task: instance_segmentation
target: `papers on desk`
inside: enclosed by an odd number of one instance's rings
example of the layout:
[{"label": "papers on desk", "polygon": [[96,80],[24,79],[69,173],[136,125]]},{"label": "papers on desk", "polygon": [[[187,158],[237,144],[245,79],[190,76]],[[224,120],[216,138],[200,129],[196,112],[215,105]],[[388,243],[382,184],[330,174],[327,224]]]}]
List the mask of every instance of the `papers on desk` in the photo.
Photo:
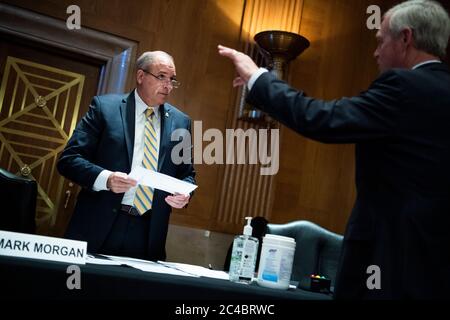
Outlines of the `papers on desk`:
[{"label": "papers on desk", "polygon": [[159,189],[173,194],[177,193],[187,195],[197,188],[197,185],[192,184],[175,178],[155,171],[146,169],[142,167],[136,167],[130,172],[129,177],[135,180],[140,184],[151,187],[155,189]]},{"label": "papers on desk", "polygon": [[125,257],[115,256],[103,255],[111,260],[120,264],[120,265],[124,265],[147,272],[152,272],[159,273],[176,275],[183,276],[194,276],[194,275],[186,273],[182,271],[167,267],[163,265],[156,262],[144,260]]},{"label": "papers on desk", "polygon": [[159,261],[157,262],[168,267],[172,268],[200,277],[206,277],[218,279],[229,280],[229,276],[227,272],[215,270],[211,270],[207,268],[195,265],[194,265],[179,263]]},{"label": "papers on desk", "polygon": [[132,258],[106,255],[99,255],[95,256],[89,254],[86,262],[91,264],[106,265],[121,265],[130,267],[147,272],[151,272],[183,276],[198,277],[206,277],[218,279],[229,280],[228,273],[221,271],[210,270],[210,269],[199,266],[180,263],[168,262],[160,261],[156,262]]},{"label": "papers on desk", "polygon": [[195,277],[195,275],[188,273],[172,268],[167,267],[162,264],[156,262],[145,260],[131,258],[125,257],[114,256],[102,255],[98,255],[101,257],[96,259],[92,259],[87,263],[100,264],[109,264],[102,261],[110,261],[112,265],[117,265],[126,266],[141,270],[140,271],[161,273],[187,277]]},{"label": "papers on desk", "polygon": [[90,264],[103,265],[121,265],[121,263],[110,259],[101,257],[102,256],[96,257],[92,255],[88,254],[86,261],[86,263]]}]

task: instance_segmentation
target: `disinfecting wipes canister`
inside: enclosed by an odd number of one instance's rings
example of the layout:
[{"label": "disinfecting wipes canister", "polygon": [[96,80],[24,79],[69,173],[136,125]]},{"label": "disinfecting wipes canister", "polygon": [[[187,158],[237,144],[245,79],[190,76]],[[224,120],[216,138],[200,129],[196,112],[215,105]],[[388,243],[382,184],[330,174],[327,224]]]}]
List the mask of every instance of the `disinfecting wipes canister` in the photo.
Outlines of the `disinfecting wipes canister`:
[{"label": "disinfecting wipes canister", "polygon": [[262,286],[279,289],[288,289],[289,287],[293,263],[296,243],[293,238],[276,235],[268,234],[263,239],[261,255],[258,274],[258,284]]}]

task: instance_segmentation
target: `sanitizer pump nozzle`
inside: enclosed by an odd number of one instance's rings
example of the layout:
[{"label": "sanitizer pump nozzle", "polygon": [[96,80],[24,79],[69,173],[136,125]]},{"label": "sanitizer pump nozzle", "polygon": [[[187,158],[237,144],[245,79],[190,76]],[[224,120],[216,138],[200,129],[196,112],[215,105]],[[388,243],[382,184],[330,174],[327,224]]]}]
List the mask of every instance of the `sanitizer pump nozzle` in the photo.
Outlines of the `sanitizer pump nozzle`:
[{"label": "sanitizer pump nozzle", "polygon": [[252,236],[252,228],[251,223],[252,217],[245,217],[246,221],[247,219],[247,223],[244,227],[243,234],[248,236]]}]

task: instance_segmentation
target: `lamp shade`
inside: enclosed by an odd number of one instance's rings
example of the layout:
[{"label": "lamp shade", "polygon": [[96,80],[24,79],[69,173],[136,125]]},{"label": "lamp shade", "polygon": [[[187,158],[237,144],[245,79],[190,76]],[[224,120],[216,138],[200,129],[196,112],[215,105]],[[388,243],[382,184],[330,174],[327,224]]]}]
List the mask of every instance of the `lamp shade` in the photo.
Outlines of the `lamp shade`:
[{"label": "lamp shade", "polygon": [[261,48],[269,53],[273,57],[280,56],[289,61],[294,59],[306,49],[309,47],[310,43],[306,38],[298,34],[290,32],[275,30],[268,30],[261,32],[257,33],[254,37],[254,39]]}]

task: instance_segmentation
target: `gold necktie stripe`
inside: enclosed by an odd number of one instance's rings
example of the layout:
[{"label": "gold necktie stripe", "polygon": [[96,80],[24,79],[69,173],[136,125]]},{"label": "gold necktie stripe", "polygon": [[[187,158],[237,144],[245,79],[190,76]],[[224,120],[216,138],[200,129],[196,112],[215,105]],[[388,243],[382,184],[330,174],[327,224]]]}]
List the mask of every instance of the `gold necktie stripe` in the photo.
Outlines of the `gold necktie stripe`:
[{"label": "gold necktie stripe", "polygon": [[[157,171],[157,145],[156,132],[153,126],[152,119],[154,114],[153,109],[149,108],[146,111],[146,119],[144,131],[144,155],[142,163],[143,167],[153,171]],[[147,186],[139,185],[136,191],[135,199],[133,204],[141,215],[152,208],[154,189]]]}]

